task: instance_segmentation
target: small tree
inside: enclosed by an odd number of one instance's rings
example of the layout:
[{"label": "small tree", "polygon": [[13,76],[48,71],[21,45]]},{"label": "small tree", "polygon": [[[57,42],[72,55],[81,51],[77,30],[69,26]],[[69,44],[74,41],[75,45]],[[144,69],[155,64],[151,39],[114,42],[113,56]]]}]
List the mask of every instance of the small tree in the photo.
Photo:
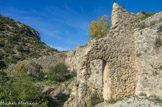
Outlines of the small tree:
[{"label": "small tree", "polygon": [[99,17],[97,21],[96,23],[96,21],[92,21],[91,25],[89,26],[90,32],[89,36],[91,36],[93,40],[94,39],[98,39],[102,37],[106,36],[109,31],[110,27],[110,20],[109,22],[108,17],[109,16],[106,15],[102,16],[102,18]]},{"label": "small tree", "polygon": [[53,81],[59,82],[63,82],[68,78],[66,78],[69,72],[69,71],[66,65],[62,63],[59,64],[58,64],[55,66],[50,68],[50,71],[48,75],[50,80]]}]

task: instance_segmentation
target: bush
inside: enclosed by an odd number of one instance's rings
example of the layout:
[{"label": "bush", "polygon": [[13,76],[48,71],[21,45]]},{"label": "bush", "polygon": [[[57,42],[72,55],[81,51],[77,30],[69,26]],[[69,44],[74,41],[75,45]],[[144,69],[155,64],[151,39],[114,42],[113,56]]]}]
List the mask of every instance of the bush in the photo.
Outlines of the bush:
[{"label": "bush", "polygon": [[147,12],[147,13],[143,11],[140,13],[143,13],[145,15],[140,18],[143,20],[144,20],[153,15],[157,13],[155,12]]},{"label": "bush", "polygon": [[138,95],[143,96],[148,96],[144,93],[141,93]]},{"label": "bush", "polygon": [[44,81],[45,73],[42,71],[40,71],[38,74],[38,80],[42,81],[43,79]]},{"label": "bush", "polygon": [[4,61],[0,61],[0,69],[5,68],[6,67],[6,63]]},{"label": "bush", "polygon": [[106,100],[106,103],[110,104],[114,104],[119,101],[123,100],[123,98],[114,99],[112,98],[108,100]]},{"label": "bush", "polygon": [[114,99],[110,99],[106,101],[106,103],[110,104],[114,104],[118,101]]},{"label": "bush", "polygon": [[162,103],[162,99],[155,95],[151,95],[151,96],[145,98],[155,103]]},{"label": "bush", "polygon": [[97,21],[96,23],[96,21],[92,21],[91,25],[89,26],[90,32],[89,36],[91,36],[93,40],[94,39],[98,39],[102,37],[106,36],[110,28],[110,21],[108,20],[108,16],[104,15],[104,17],[103,15],[101,19],[100,16]]},{"label": "bush", "polygon": [[0,47],[4,47],[4,43],[5,44],[4,40],[0,40]]},{"label": "bush", "polygon": [[[42,94],[41,93],[41,92],[38,87],[35,86],[33,82],[33,79],[29,76],[27,75],[26,71],[21,67],[19,67],[23,69],[20,70],[20,68],[19,71],[15,72],[12,77],[9,77],[9,80],[7,80],[5,79],[6,75],[2,73],[0,73],[0,92],[1,90],[0,97],[0,103],[1,101],[6,102],[16,102],[14,103],[23,102],[27,102],[31,103],[33,102],[38,103],[39,106],[42,106],[47,107],[48,102],[46,96]],[[19,107],[26,106],[24,105],[20,105]]]},{"label": "bush", "polygon": [[23,47],[19,45],[17,48],[17,49],[19,52],[23,52],[24,51]]},{"label": "bush", "polygon": [[91,105],[88,106],[92,106],[92,107],[97,104],[103,101],[103,97],[102,99],[97,93],[93,93],[91,96]]},{"label": "bush", "polygon": [[48,75],[49,79],[52,81],[61,82],[65,82],[63,81],[67,80],[67,77],[69,73],[69,70],[68,70],[66,65],[62,63],[59,64],[58,64],[55,66],[50,68],[50,71]]},{"label": "bush", "polygon": [[5,86],[1,84],[5,83],[7,74],[5,72],[1,71],[0,72],[0,89],[2,85],[3,86]]}]

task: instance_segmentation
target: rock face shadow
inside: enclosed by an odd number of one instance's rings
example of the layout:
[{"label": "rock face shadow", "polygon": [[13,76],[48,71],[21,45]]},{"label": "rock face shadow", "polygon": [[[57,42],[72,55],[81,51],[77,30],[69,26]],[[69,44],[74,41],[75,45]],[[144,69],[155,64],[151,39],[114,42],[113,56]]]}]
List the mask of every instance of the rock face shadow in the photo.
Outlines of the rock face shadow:
[{"label": "rock face shadow", "polygon": [[68,100],[69,96],[69,93],[68,95],[63,93],[60,93],[53,98],[49,98],[49,105],[47,106],[52,107],[63,107],[64,103]]}]

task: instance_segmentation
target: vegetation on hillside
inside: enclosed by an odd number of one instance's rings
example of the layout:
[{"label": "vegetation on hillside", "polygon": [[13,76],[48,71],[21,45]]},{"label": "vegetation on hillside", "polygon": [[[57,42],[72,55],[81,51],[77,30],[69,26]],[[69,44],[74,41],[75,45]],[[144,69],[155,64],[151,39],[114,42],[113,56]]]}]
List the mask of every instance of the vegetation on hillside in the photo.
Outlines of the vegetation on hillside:
[{"label": "vegetation on hillside", "polygon": [[[0,97],[0,102],[4,102],[5,103],[9,102],[17,104],[16,105],[16,107],[25,107],[30,105],[21,104],[24,103],[35,103],[33,104],[37,106],[39,105],[43,107],[47,107],[48,103],[48,97],[45,95],[41,94],[41,92],[40,88],[35,86],[33,78],[27,75],[26,71],[22,65],[18,71],[9,76],[5,73],[4,72],[0,72],[0,92],[1,90]],[[14,107],[14,104],[11,104],[10,107]]]},{"label": "vegetation on hillside", "polygon": [[[42,91],[40,85],[36,85],[37,83],[41,83],[46,81],[50,81],[53,84],[63,83],[63,82],[71,80],[75,75],[74,75],[68,70],[66,65],[61,63],[56,65],[57,66],[52,67],[48,73],[42,73],[44,72],[40,71],[37,77],[28,73],[28,71],[24,64],[25,63],[21,63],[17,66],[16,71],[17,72],[13,72],[12,75],[8,75],[4,72],[0,72],[0,92],[1,90],[0,97],[0,102],[14,102],[17,104],[21,102],[36,103],[36,106],[43,107],[54,107],[59,104],[55,103],[57,102],[53,102],[49,96],[50,95],[44,94],[41,92]],[[59,97],[61,102],[59,103],[61,103],[65,102],[65,98]],[[22,105],[21,104],[16,107],[25,107],[30,105]],[[14,105],[10,105],[10,107],[14,107]],[[47,75],[47,78],[45,78],[45,75]],[[55,82],[52,82],[53,81]]]},{"label": "vegetation on hillside", "polygon": [[12,19],[4,17],[0,15],[0,60],[1,66],[0,64],[0,69],[5,67],[9,64],[11,63],[15,63],[20,60],[23,60],[29,58],[34,58],[39,57],[43,55],[47,55],[51,53],[57,51],[51,48],[50,48],[40,41],[40,38],[39,33],[30,27],[19,22],[17,22]]},{"label": "vegetation on hillside", "polygon": [[155,12],[147,12],[147,13],[144,11],[140,12],[143,13],[144,16],[141,17],[142,20],[144,20],[153,15],[157,13]]},{"label": "vegetation on hillside", "polygon": [[89,107],[93,107],[97,104],[103,102],[103,100],[102,96],[99,96],[98,93],[97,94],[96,92],[91,95],[91,99],[90,103],[92,103],[87,106]]},{"label": "vegetation on hillside", "polygon": [[94,39],[98,39],[102,37],[106,36],[110,29],[110,21],[108,20],[108,16],[106,15],[102,16],[101,18],[99,17],[97,21],[92,21],[91,25],[89,26],[90,32],[89,36],[91,36],[93,40]]},{"label": "vegetation on hillside", "polygon": [[50,82],[54,83],[59,84],[63,82],[70,81],[72,81],[76,75],[77,74],[73,71],[74,72],[70,72],[65,64],[61,63],[60,63],[56,65],[51,67],[49,70],[49,71],[48,75],[47,73],[48,77],[49,82]]},{"label": "vegetation on hillside", "polygon": [[55,66],[50,68],[50,71],[48,75],[49,75],[49,79],[52,81],[56,81],[60,82],[65,81],[67,76],[68,76],[69,71],[66,66],[67,65],[65,65],[61,63],[59,64],[58,64]]}]

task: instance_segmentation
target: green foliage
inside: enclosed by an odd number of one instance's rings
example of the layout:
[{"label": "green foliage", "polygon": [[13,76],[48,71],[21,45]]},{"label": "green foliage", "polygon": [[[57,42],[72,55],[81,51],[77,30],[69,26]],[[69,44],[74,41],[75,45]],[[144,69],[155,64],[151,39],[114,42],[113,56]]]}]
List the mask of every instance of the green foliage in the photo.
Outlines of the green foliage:
[{"label": "green foliage", "polygon": [[5,44],[4,40],[0,40],[0,47],[4,47],[4,43]]},{"label": "green foliage", "polygon": [[3,85],[4,87],[4,85],[7,80],[6,76],[8,75],[4,72],[0,71],[0,89],[1,89]]},{"label": "green foliage", "polygon": [[[26,70],[20,65],[21,66],[19,70],[17,72],[13,73],[12,77],[9,77],[9,81],[8,79],[7,81],[6,74],[1,72],[0,75],[0,92],[1,90],[0,97],[0,101],[9,102],[17,102],[15,103],[22,102],[28,102],[32,103],[33,102],[38,103],[38,105],[43,107],[47,107],[48,101],[46,96],[41,94],[41,92],[38,87],[35,86],[33,82],[33,78],[27,75]],[[19,107],[21,106],[21,107],[24,105],[20,105]]]},{"label": "green foliage", "polygon": [[114,104],[119,101],[123,100],[123,98],[114,99],[112,98],[108,100],[106,100],[106,103],[110,104]]},{"label": "green foliage", "polygon": [[118,101],[114,99],[110,99],[105,101],[107,102],[106,103],[110,104],[114,104]]},{"label": "green foliage", "polygon": [[40,71],[38,74],[37,80],[38,79],[40,81],[44,80],[45,74],[43,71]]},{"label": "green foliage", "polygon": [[103,97],[102,99],[98,94],[99,93],[93,93],[91,96],[91,104],[87,106],[94,107],[94,105],[95,105],[103,101]]},{"label": "green foliage", "polygon": [[155,103],[162,103],[162,99],[155,95],[151,95],[151,96],[145,98]]},{"label": "green foliage", "polygon": [[109,22],[108,17],[109,16],[105,15],[104,16],[103,15],[101,19],[100,16],[97,21],[96,23],[96,21],[92,21],[91,25],[89,26],[90,32],[89,36],[91,36],[93,40],[94,39],[98,39],[102,37],[106,36],[110,28],[110,20]]},{"label": "green foliage", "polygon": [[157,13],[155,12],[147,12],[147,13],[143,11],[140,13],[143,13],[144,16],[141,17],[142,20],[144,20],[153,15]]},{"label": "green foliage", "polygon": [[62,82],[66,81],[67,79],[68,73],[69,75],[69,70],[68,70],[66,65],[62,63],[59,63],[61,64],[57,64],[56,66],[50,68],[50,72],[49,72],[48,76],[51,81]]},{"label": "green foliage", "polygon": [[17,48],[17,49],[19,52],[23,52],[24,50],[22,46],[20,44]]},{"label": "green foliage", "polygon": [[93,107],[95,106],[91,104],[86,107]]},{"label": "green foliage", "polygon": [[138,95],[143,96],[148,96],[144,93],[141,93]]},{"label": "green foliage", "polygon": [[5,68],[6,67],[6,63],[4,61],[0,61],[0,69]]}]

